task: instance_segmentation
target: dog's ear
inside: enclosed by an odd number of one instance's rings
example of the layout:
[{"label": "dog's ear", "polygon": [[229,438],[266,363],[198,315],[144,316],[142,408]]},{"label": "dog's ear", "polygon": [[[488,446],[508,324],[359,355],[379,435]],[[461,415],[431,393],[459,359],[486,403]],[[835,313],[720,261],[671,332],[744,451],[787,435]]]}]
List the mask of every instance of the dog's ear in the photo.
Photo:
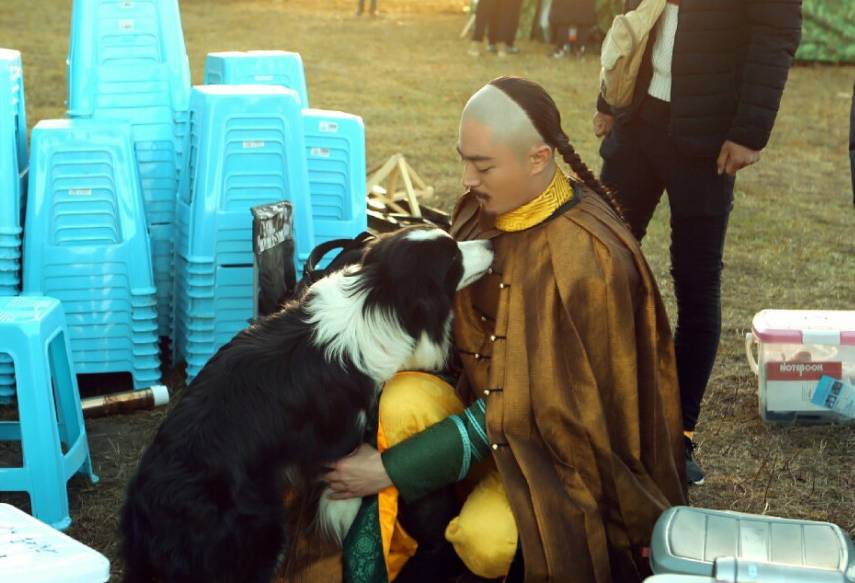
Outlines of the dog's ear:
[{"label": "dog's ear", "polygon": [[419,336],[422,332],[427,332],[432,339],[437,340],[443,338],[446,318],[451,311],[451,300],[445,292],[435,281],[424,282],[424,287],[422,293],[412,294],[403,306],[402,317],[402,323],[406,330],[415,337]]}]

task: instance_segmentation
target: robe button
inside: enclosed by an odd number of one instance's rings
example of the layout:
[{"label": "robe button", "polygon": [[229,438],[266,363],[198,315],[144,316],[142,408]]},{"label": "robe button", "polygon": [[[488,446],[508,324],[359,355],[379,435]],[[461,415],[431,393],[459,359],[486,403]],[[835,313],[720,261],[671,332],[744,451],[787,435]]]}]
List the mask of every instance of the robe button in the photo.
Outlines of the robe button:
[{"label": "robe button", "polygon": [[504,283],[500,283],[499,286],[500,289],[504,289],[505,288],[505,284]]},{"label": "robe button", "polygon": [[495,272],[491,266],[489,269],[488,267],[487,273],[491,275]]},{"label": "robe button", "polygon": [[483,392],[485,396],[490,396],[491,392],[489,389],[485,389]]},{"label": "robe button", "polygon": [[495,443],[494,442],[491,446],[494,451],[498,450],[499,448],[499,444]]},{"label": "robe button", "polygon": [[482,357],[481,356],[479,353],[475,353],[474,356],[475,359],[478,360]]},{"label": "robe button", "polygon": [[490,341],[493,342],[495,342],[497,338],[495,335],[491,335],[490,337]]},{"label": "robe button", "polygon": [[488,319],[484,316],[481,316],[480,319],[482,322],[486,322],[487,320]]}]

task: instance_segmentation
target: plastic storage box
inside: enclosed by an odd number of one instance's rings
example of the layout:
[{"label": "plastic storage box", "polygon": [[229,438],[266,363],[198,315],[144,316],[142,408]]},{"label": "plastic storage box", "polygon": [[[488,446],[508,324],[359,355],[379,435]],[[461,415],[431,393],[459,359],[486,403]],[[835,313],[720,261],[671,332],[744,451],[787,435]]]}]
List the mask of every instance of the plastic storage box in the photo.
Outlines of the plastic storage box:
[{"label": "plastic storage box", "polygon": [[[772,422],[826,422],[844,419],[824,407],[810,403],[811,397],[821,377],[825,375],[851,383],[855,380],[855,311],[763,310],[754,316],[751,333],[746,334],[746,351],[749,363],[759,380],[758,391],[760,414],[764,420]],[[759,345],[756,359],[752,350],[755,343]]]},{"label": "plastic storage box", "polygon": [[734,574],[756,563],[754,568],[778,576],[784,573],[788,578],[770,580],[800,582],[830,582],[855,583],[855,547],[847,534],[839,527],[830,523],[787,519],[758,515],[678,506],[666,510],[655,524],[651,545],[651,566],[655,574],[679,574],[701,576],[719,576],[729,569]]},{"label": "plastic storage box", "polygon": [[0,573],[3,581],[34,583],[101,583],[109,580],[109,561],[103,555],[8,504],[0,504]]}]

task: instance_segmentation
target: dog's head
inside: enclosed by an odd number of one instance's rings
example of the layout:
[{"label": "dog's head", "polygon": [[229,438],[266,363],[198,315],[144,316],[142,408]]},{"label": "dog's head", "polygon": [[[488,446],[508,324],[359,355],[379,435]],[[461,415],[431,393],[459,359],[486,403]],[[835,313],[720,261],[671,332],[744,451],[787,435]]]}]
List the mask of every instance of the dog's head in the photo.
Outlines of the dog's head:
[{"label": "dog's head", "polygon": [[485,240],[458,242],[440,228],[412,227],[381,237],[365,251],[360,269],[359,287],[367,292],[366,309],[376,308],[396,317],[404,331],[414,338],[420,339],[424,336],[433,343],[440,344],[445,342],[448,334],[454,295],[459,290],[474,282],[486,273],[492,262],[493,256],[491,243]]},{"label": "dog's head", "polygon": [[457,242],[439,228],[412,227],[379,237],[367,247],[360,263],[326,277],[312,286],[309,302],[314,321],[319,324],[315,340],[325,345],[332,358],[348,354],[357,367],[376,379],[386,380],[396,371],[405,369],[438,370],[444,366],[450,348],[452,305],[455,292],[475,281],[487,272],[493,260],[492,245],[487,241]]}]

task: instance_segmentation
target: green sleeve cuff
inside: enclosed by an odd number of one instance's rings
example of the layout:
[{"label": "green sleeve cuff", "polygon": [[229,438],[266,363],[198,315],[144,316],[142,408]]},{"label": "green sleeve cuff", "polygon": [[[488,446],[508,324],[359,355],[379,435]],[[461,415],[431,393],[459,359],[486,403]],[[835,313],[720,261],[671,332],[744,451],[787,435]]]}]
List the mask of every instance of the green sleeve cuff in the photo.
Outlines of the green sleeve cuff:
[{"label": "green sleeve cuff", "polygon": [[485,403],[479,399],[460,415],[451,416],[385,451],[382,455],[384,466],[391,480],[405,501],[412,502],[442,487],[465,478],[473,462],[483,460],[490,451],[485,429]]}]

